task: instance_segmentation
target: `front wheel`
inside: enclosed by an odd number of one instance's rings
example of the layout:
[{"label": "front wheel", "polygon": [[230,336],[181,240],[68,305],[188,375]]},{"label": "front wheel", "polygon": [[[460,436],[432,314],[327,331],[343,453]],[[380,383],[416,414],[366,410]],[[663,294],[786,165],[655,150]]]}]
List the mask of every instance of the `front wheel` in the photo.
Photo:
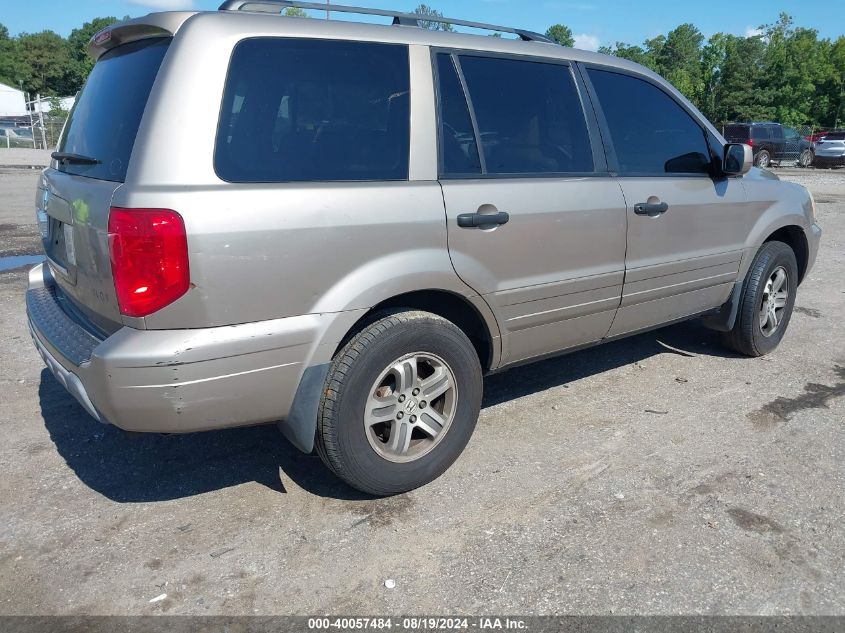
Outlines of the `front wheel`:
[{"label": "front wheel", "polygon": [[798,280],[798,269],[794,252],[786,243],[774,241],[763,245],[753,262],[746,278],[736,321],[732,330],[723,334],[723,343],[732,350],[748,356],[757,357],[767,354],[776,348],[785,334],[793,312]]},{"label": "front wheel", "polygon": [[362,330],[337,354],[330,368],[319,413],[316,440],[318,453],[331,471],[356,489],[377,496],[390,496],[418,488],[436,479],[452,465],[468,443],[477,422],[482,396],[482,373],[477,353],[466,335],[454,324],[434,314],[416,311],[405,311],[384,316]]}]

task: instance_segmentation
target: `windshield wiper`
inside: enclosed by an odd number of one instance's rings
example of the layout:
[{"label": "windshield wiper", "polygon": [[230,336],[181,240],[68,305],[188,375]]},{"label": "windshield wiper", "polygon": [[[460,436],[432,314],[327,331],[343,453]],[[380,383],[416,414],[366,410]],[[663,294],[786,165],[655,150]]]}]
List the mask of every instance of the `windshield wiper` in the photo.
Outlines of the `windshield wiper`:
[{"label": "windshield wiper", "polygon": [[57,152],[51,153],[51,158],[61,162],[67,162],[71,163],[95,165],[101,164],[101,161],[95,158],[73,153]]}]

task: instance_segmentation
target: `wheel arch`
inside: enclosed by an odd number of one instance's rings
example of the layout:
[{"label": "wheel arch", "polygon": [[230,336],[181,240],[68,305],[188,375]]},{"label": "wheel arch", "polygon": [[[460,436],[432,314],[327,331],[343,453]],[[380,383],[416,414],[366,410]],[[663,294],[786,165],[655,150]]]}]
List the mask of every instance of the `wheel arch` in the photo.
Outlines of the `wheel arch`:
[{"label": "wheel arch", "polygon": [[774,241],[779,241],[788,245],[794,251],[798,267],[799,276],[798,285],[802,283],[807,270],[809,259],[809,243],[804,230],[801,226],[793,225],[786,225],[772,232],[763,242],[763,244]]},{"label": "wheel arch", "polygon": [[[774,229],[766,230],[767,237],[755,248],[748,255],[748,268],[753,262],[761,248],[767,243],[777,241],[787,244],[794,251],[799,273],[798,286],[802,282],[808,268],[810,252],[809,245],[804,229],[800,225],[792,224],[787,224]],[[736,321],[746,281],[747,267],[742,267],[741,273],[727,302],[720,307],[715,313],[705,316],[703,320],[706,326],[716,331],[727,332],[732,329]]]},{"label": "wheel arch", "polygon": [[381,314],[401,308],[423,310],[436,314],[453,322],[468,335],[479,357],[484,372],[497,368],[501,357],[501,337],[495,317],[486,302],[480,296],[466,296],[450,291],[439,289],[425,289],[396,294],[384,299],[369,309],[347,311],[334,315],[331,324],[323,333],[320,342],[316,344],[301,378],[288,414],[278,425],[283,434],[298,448],[304,452],[313,452],[317,422],[317,416],[331,360],[342,347],[358,332]]},{"label": "wheel arch", "polygon": [[482,369],[485,373],[498,366],[500,358],[500,334],[494,318],[485,302],[479,297],[469,298],[450,291],[439,289],[426,289],[399,294],[382,301],[371,309],[355,323],[337,347],[335,354],[358,332],[383,314],[400,309],[411,309],[429,312],[445,318],[453,323],[465,333],[472,343],[478,355]]}]

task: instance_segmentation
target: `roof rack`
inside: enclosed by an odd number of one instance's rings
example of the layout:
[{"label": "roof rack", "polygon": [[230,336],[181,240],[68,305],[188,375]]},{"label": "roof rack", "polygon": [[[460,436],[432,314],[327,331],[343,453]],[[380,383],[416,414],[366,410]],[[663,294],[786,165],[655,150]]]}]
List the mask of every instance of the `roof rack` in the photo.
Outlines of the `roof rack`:
[{"label": "roof rack", "polygon": [[331,11],[336,12],[392,17],[394,25],[421,27],[420,22],[433,22],[490,31],[516,34],[522,41],[532,41],[550,43],[556,43],[544,35],[530,31],[508,27],[449,18],[438,16],[432,16],[352,6],[319,4],[312,2],[302,2],[291,0],[228,0],[220,6],[219,11],[240,11],[276,14],[287,8],[297,8],[307,10]]}]

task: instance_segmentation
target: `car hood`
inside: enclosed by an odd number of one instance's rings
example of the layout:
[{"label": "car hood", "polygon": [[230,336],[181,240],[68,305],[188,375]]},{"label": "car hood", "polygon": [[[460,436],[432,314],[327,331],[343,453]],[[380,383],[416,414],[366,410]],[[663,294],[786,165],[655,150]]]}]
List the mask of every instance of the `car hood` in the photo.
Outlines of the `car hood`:
[{"label": "car hood", "polygon": [[752,168],[745,176],[745,178],[757,180],[781,180],[778,176],[770,170],[756,167],[752,167]]}]

